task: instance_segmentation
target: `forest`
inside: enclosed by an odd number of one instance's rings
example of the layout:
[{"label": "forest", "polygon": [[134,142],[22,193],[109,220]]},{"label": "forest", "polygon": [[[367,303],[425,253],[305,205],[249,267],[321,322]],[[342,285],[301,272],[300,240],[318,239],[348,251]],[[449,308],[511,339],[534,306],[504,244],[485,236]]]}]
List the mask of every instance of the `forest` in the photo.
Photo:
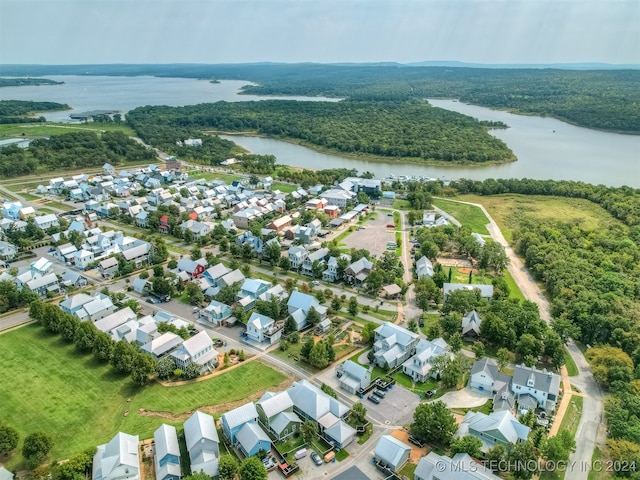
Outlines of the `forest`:
[{"label": "forest", "polygon": [[44,117],[37,117],[29,116],[35,112],[66,110],[70,109],[69,105],[52,102],[20,101],[19,100],[0,100],[0,123],[4,124],[21,123],[39,123],[47,121]]},{"label": "forest", "polygon": [[244,86],[244,93],[264,95],[300,95],[323,96],[364,100],[401,100],[432,98],[457,98],[464,102],[528,114],[555,117],[584,127],[640,134],[640,70],[572,70],[545,68],[528,69],[520,68],[507,69],[485,68],[410,66],[396,64],[355,64],[349,65],[295,64],[183,65],[71,65],[61,66],[5,65],[0,68],[2,75],[153,75],[161,77],[212,78],[223,80],[245,80],[258,84]]},{"label": "forest", "polygon": [[155,152],[144,147],[131,139],[121,132],[105,132],[100,136],[90,131],[82,131],[52,136],[48,139],[38,139],[33,141],[28,149],[24,149],[13,146],[0,149],[0,177],[11,177],[30,174],[42,170],[50,170],[96,166],[100,166],[105,163],[118,164],[124,161],[152,161],[157,158]]},{"label": "forest", "polygon": [[60,82],[49,79],[41,78],[33,78],[25,77],[23,78],[0,78],[0,87],[28,86],[51,85],[60,85],[65,82]]},{"label": "forest", "polygon": [[426,101],[394,102],[352,101],[330,102],[315,102],[271,100],[255,102],[221,102],[182,107],[150,106],[136,108],[127,114],[127,120],[144,140],[159,147],[158,137],[163,137],[166,143],[177,140],[181,129],[212,129],[220,131],[244,132],[249,131],[272,137],[290,139],[309,145],[339,153],[376,155],[391,158],[399,158],[458,163],[506,162],[516,159],[510,149],[500,140],[489,135],[484,125],[471,117],[430,106]]}]

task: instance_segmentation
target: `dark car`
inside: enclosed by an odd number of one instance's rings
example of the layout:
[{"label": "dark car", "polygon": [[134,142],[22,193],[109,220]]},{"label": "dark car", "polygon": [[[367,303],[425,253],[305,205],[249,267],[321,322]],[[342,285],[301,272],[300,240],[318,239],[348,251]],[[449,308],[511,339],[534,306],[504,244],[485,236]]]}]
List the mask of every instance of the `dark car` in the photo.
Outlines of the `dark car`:
[{"label": "dark car", "polygon": [[151,298],[147,298],[146,301],[148,303],[154,304],[156,302]]},{"label": "dark car", "polygon": [[386,394],[384,391],[377,389],[373,391],[373,395],[378,396],[376,397],[384,398]]},{"label": "dark car", "polygon": [[409,435],[408,440],[415,445],[421,448],[424,447],[424,442],[423,442],[417,438],[412,435]]},{"label": "dark car", "polygon": [[322,460],[319,454],[318,455],[315,451],[310,454],[310,456],[311,460],[318,466],[322,465]]},{"label": "dark car", "polygon": [[381,400],[379,399],[381,398],[373,394],[372,394],[367,397],[367,399],[376,404],[379,404]]}]

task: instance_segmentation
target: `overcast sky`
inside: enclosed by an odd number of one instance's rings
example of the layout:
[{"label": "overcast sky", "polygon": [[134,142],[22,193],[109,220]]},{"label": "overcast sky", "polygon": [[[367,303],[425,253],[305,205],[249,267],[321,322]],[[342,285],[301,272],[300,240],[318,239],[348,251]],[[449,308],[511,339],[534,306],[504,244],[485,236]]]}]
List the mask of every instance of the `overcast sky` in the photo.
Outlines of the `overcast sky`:
[{"label": "overcast sky", "polygon": [[166,63],[326,62],[360,62],[393,61],[405,63],[429,60],[452,60],[481,63],[555,63],[578,62],[640,63],[640,0],[629,0],[274,0],[0,0],[0,62],[29,64]]}]

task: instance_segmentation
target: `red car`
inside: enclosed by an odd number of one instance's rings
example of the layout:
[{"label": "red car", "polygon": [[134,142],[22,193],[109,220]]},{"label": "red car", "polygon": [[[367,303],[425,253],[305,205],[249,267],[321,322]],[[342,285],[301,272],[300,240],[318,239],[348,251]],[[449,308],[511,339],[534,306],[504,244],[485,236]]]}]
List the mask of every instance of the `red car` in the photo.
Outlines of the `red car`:
[{"label": "red car", "polygon": [[395,225],[393,224],[387,224],[387,228],[395,228]]}]

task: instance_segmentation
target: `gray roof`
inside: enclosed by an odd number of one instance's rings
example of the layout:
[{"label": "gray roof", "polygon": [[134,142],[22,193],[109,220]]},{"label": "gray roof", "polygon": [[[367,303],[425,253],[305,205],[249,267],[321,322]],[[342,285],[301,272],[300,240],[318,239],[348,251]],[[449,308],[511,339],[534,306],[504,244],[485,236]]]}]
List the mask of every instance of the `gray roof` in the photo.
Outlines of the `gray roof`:
[{"label": "gray roof", "polygon": [[470,373],[472,375],[484,371],[491,378],[495,380],[497,376],[499,370],[497,362],[493,359],[488,357],[483,358],[475,361],[472,366]]},{"label": "gray roof", "polygon": [[46,286],[53,284],[58,282],[57,275],[51,273],[44,276],[33,279],[26,282],[27,287],[31,290],[37,289]]},{"label": "gray roof", "polygon": [[[489,416],[481,412],[470,411],[466,414],[461,423],[455,436],[459,437],[471,434],[471,430],[479,433],[490,432],[492,436],[497,437],[497,431],[507,442],[514,443],[526,440],[530,432],[530,428],[522,424],[507,410],[497,412],[493,412]],[[483,444],[485,439],[477,437],[483,440]]]},{"label": "gray roof", "polygon": [[155,451],[156,459],[159,460],[163,459],[167,455],[174,455],[179,457],[180,453],[176,429],[175,427],[163,423],[154,433]]},{"label": "gray roof", "polygon": [[538,370],[534,367],[527,367],[523,365],[517,365],[514,367],[513,382],[514,385],[522,385],[526,386],[529,379],[533,379],[534,382],[533,389],[553,394],[557,396],[559,394],[560,376],[551,372]]},{"label": "gray roof", "polygon": [[138,318],[137,316],[130,307],[126,307],[107,316],[95,322],[94,326],[98,330],[106,333],[130,320]]},{"label": "gray roof", "polygon": [[350,360],[348,360],[343,363],[343,372],[347,375],[356,379],[360,381],[364,378],[368,371],[366,368]]},{"label": "gray roof", "polygon": [[94,457],[93,479],[97,479],[106,478],[117,468],[122,465],[134,469],[131,475],[133,477],[134,472],[139,472],[139,460],[138,449],[139,437],[119,432],[108,444],[98,446],[96,455]]},{"label": "gray roof", "polygon": [[333,480],[372,480],[368,476],[363,473],[357,466],[353,466],[331,479]]},{"label": "gray roof", "polygon": [[123,252],[122,253],[126,260],[131,260],[142,256],[148,253],[150,249],[150,244],[146,243],[138,245]]},{"label": "gray roof", "polygon": [[458,453],[453,458],[438,455],[434,452],[430,452],[427,456],[421,458],[415,470],[414,475],[416,480],[431,480],[435,478],[442,480],[500,480],[501,477],[495,475],[481,464],[476,462],[467,453]]},{"label": "gray roof", "polygon": [[404,443],[390,435],[383,435],[378,442],[374,450],[374,454],[377,459],[381,460],[388,465],[393,467],[396,471],[401,466],[402,458],[404,454],[411,451],[412,447]]},{"label": "gray roof", "polygon": [[342,445],[350,437],[354,437],[356,434],[356,430],[345,422],[340,420],[325,430],[325,433],[333,439],[340,443]]},{"label": "gray roof", "polygon": [[165,333],[147,343],[141,347],[141,350],[159,357],[177,347],[183,343],[183,339],[178,335],[171,332],[165,332]]},{"label": "gray roof", "polygon": [[222,417],[226,422],[230,429],[256,419],[258,416],[255,404],[251,402],[223,414]]},{"label": "gray roof", "polygon": [[465,315],[462,320],[462,333],[463,335],[469,331],[473,331],[479,334],[480,330],[481,319],[478,313],[474,310]]},{"label": "gray roof", "polygon": [[219,444],[219,439],[215,424],[213,417],[200,411],[196,411],[184,422],[184,431],[187,448],[190,452],[202,440],[210,440]]},{"label": "gray roof", "polygon": [[270,427],[279,435],[291,422],[302,423],[301,419],[293,412],[284,411],[276,415],[270,423]]},{"label": "gray roof", "polygon": [[293,406],[294,404],[287,390],[267,397],[265,395],[257,402],[263,410],[267,418],[270,418],[279,413]]},{"label": "gray roof", "polygon": [[4,467],[0,466],[0,480],[13,480],[13,473],[12,473]]},{"label": "gray roof", "polygon": [[242,446],[246,452],[250,452],[259,442],[264,441],[271,442],[268,436],[257,423],[245,423],[236,435],[236,439]]},{"label": "gray roof", "polygon": [[296,407],[311,418],[317,420],[329,412],[333,413],[337,417],[341,417],[349,411],[349,408],[337,400],[323,392],[318,388],[306,380],[303,379],[298,382],[294,382],[292,386],[287,390]]}]

